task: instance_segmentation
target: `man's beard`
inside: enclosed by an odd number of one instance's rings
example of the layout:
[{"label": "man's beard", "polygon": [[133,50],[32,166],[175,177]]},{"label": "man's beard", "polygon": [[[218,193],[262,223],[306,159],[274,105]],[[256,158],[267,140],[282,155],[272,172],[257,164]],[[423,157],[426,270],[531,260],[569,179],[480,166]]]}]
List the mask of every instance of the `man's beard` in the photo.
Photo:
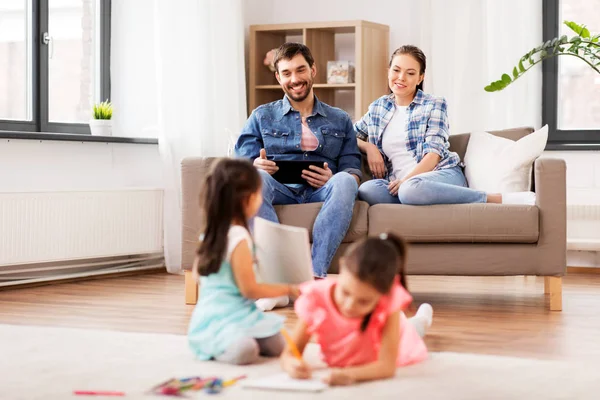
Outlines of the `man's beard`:
[{"label": "man's beard", "polygon": [[309,95],[311,91],[313,84],[312,79],[308,81],[303,81],[296,84],[295,86],[300,86],[304,85],[304,91],[300,93],[292,92],[290,85],[284,87],[284,91],[289,98],[297,102],[301,102],[305,100]]}]

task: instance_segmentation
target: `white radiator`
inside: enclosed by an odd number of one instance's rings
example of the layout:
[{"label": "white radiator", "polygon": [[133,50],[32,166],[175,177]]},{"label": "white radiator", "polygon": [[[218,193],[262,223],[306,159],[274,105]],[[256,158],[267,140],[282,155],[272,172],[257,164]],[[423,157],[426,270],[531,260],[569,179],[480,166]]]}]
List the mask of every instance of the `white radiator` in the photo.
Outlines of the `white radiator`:
[{"label": "white radiator", "polygon": [[571,204],[567,206],[567,250],[596,251],[600,251],[600,205],[583,205]]},{"label": "white radiator", "polygon": [[0,193],[0,266],[41,263],[154,253],[163,253],[163,189],[133,189],[129,190],[20,193]]}]

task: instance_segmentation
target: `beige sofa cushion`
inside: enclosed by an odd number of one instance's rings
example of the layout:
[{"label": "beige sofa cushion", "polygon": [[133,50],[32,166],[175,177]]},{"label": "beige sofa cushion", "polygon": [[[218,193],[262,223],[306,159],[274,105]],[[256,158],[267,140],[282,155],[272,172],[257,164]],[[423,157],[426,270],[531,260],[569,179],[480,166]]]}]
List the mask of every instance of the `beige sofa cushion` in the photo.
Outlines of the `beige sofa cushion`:
[{"label": "beige sofa cushion", "polygon": [[[311,243],[312,241],[312,231],[315,220],[323,204],[324,203],[311,203],[305,204],[278,206],[274,207],[279,218],[281,224],[307,228],[309,232]],[[357,201],[355,204],[352,221],[345,237],[342,243],[350,243],[366,236],[368,231],[368,202]]]},{"label": "beige sofa cushion", "polygon": [[377,235],[389,230],[401,235],[407,240],[414,243],[432,243],[436,242],[467,243],[537,243],[539,235],[539,211],[536,206],[491,204],[473,204],[418,206],[382,204],[370,207],[368,213],[370,235]]}]

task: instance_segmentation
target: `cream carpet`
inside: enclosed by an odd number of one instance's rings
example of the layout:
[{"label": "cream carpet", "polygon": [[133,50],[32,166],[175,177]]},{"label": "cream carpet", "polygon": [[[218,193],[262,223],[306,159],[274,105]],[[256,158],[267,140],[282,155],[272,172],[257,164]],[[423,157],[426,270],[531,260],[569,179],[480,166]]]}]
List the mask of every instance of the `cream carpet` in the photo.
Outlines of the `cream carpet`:
[{"label": "cream carpet", "polygon": [[[101,390],[122,391],[131,399],[156,399],[160,397],[145,394],[149,388],[172,377],[217,375],[225,378],[246,374],[250,377],[260,377],[279,372],[278,362],[272,359],[251,367],[237,367],[211,362],[199,362],[192,359],[184,336],[25,326],[0,325],[0,398],[4,400],[33,399],[98,398],[72,395],[73,390]],[[442,352],[431,354],[430,359],[419,365],[399,369],[394,379],[342,388],[331,388],[314,396],[328,399],[387,398],[396,399],[598,399],[600,395],[600,367],[563,362]],[[246,389],[237,384],[212,397],[223,399],[263,399],[267,396],[283,399],[307,398],[307,393],[269,392]],[[317,349],[313,344],[306,359],[316,361]],[[191,392],[188,398],[207,398],[208,394]]]}]

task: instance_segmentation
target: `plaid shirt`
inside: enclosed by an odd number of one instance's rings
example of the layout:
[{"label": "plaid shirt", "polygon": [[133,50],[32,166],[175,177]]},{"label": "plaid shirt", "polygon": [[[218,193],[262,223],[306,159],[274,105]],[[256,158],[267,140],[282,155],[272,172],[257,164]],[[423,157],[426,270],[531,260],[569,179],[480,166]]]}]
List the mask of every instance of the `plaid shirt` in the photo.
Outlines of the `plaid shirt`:
[{"label": "plaid shirt", "polygon": [[[426,94],[419,89],[407,110],[407,136],[406,147],[418,164],[427,153],[434,153],[440,155],[440,160],[434,170],[449,168],[462,164],[457,153],[449,151],[449,126],[447,112],[447,104],[445,99]],[[354,127],[358,139],[369,142],[376,145],[384,158],[388,173],[387,179],[391,175],[393,170],[392,163],[382,150],[382,140],[385,130],[395,111],[394,94],[389,94],[381,97],[373,102],[362,119],[355,123]]]}]

